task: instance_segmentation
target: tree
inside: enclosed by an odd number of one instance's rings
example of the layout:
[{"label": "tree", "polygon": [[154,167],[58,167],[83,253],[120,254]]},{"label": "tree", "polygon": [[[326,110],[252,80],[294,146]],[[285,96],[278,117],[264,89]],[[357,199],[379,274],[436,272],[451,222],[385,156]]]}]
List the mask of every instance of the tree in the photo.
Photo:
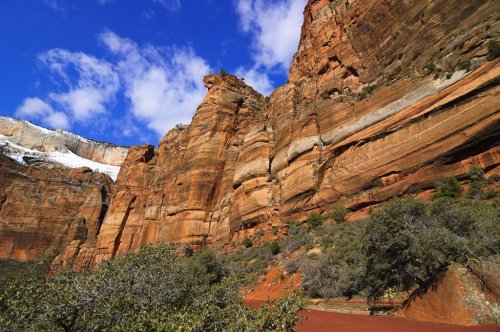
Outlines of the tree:
[{"label": "tree", "polygon": [[130,254],[123,258],[110,261],[87,273],[78,273],[71,271],[60,271],[49,278],[22,278],[13,283],[4,291],[0,293],[0,326],[6,330],[19,331],[220,331],[285,331],[293,328],[298,319],[298,312],[306,305],[299,294],[291,294],[286,298],[272,305],[266,305],[256,310],[242,304],[240,289],[245,278],[231,273],[213,251],[205,250],[186,257],[183,252],[184,248],[171,245],[145,246],[139,253]]},{"label": "tree", "polygon": [[368,288],[369,300],[374,300],[381,297],[388,289],[395,288],[405,291],[409,290],[415,285],[422,285],[429,281],[440,269],[448,263],[450,258],[449,237],[445,229],[438,229],[434,227],[433,222],[429,217],[429,209],[426,203],[411,199],[393,199],[380,210],[372,213],[366,225],[365,233],[364,252],[366,256],[366,277]]}]

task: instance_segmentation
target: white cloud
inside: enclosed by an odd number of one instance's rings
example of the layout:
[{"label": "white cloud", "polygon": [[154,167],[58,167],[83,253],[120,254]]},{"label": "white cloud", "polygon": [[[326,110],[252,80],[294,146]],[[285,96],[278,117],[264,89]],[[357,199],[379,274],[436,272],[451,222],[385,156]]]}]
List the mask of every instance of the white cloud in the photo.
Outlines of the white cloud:
[{"label": "white cloud", "polygon": [[61,112],[54,112],[50,114],[49,114],[45,120],[46,125],[47,125],[52,128],[69,129],[70,127],[69,120],[65,113]]},{"label": "white cloud", "polygon": [[252,40],[253,64],[250,68],[238,68],[238,75],[243,76],[247,82],[257,90],[266,95],[270,93],[272,89],[272,82],[267,73],[271,70],[276,70],[283,73],[287,72],[294,53],[296,52],[300,36],[300,32],[303,19],[303,10],[306,4],[307,0],[280,0],[276,1],[254,0],[238,0],[236,6],[236,10],[239,17],[240,25],[243,31],[251,35]]},{"label": "white cloud", "polygon": [[[92,126],[93,130],[109,130],[113,133],[117,132],[113,127],[119,124],[126,124],[127,128],[118,130],[122,136],[138,136],[142,122],[161,137],[177,123],[189,123],[197,107],[206,93],[202,78],[212,70],[204,59],[196,55],[192,48],[140,46],[132,40],[121,37],[112,32],[108,31],[99,35],[99,39],[111,53],[107,61],[81,52],[72,52],[62,49],[53,49],[39,55],[38,59],[43,68],[48,70],[53,79],[55,87],[42,98],[26,98],[18,109],[16,114],[20,117],[32,120],[53,128],[69,128],[71,124],[80,123],[87,126]],[[120,112],[111,113],[109,109],[115,106],[116,100],[123,96],[129,107]]]},{"label": "white cloud", "polygon": [[78,121],[87,121],[100,114],[106,113],[106,105],[112,102],[119,88],[120,84],[118,75],[113,69],[112,65],[105,60],[101,60],[81,52],[72,52],[61,49],[53,49],[44,53],[39,56],[39,61],[57,75],[57,79],[61,80],[65,83],[67,91],[63,92],[54,92],[49,94],[50,98],[55,102],[59,104],[61,108],[72,113],[73,118]]},{"label": "white cloud", "polygon": [[16,116],[26,117],[43,116],[55,111],[54,110],[51,105],[50,105],[39,98],[26,98],[23,102],[21,106],[19,106],[16,112]]},{"label": "white cloud", "polygon": [[62,112],[55,111],[52,106],[39,98],[26,98],[23,102],[18,108],[16,112],[16,116],[27,119],[34,120],[40,120],[45,125],[51,128],[55,128],[68,129],[70,125],[68,117]]},{"label": "white cloud", "polygon": [[297,49],[303,18],[303,10],[306,4],[306,0],[282,0],[276,1],[254,0],[238,0],[237,5],[237,11],[243,31],[252,35],[254,46],[254,59],[257,65],[262,65],[269,68],[279,66],[287,71],[294,53]]},{"label": "white cloud", "polygon": [[253,68],[248,70],[240,66],[236,71],[236,76],[243,77],[245,80],[245,82],[256,90],[265,95],[269,95],[273,90],[273,86],[268,75],[256,68]]},{"label": "white cloud", "polygon": [[156,131],[159,135],[163,135],[177,123],[189,123],[196,108],[203,98],[206,92],[203,82],[203,76],[210,72],[210,68],[206,61],[196,55],[191,48],[177,48],[163,49],[151,46],[141,48],[134,42],[128,39],[122,38],[112,32],[107,31],[99,36],[102,41],[118,58],[117,68],[125,83],[125,95],[130,101],[132,114],[136,117],[147,123],[148,127]]}]

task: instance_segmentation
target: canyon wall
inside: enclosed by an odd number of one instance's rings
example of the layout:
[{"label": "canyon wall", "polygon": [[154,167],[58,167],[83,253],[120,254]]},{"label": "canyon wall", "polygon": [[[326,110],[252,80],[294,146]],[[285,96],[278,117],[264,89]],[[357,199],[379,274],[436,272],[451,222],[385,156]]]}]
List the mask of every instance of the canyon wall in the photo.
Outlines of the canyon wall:
[{"label": "canyon wall", "polygon": [[82,249],[86,246],[94,247],[100,227],[107,209],[108,201],[108,194],[111,190],[111,179],[106,175],[92,172],[89,168],[72,169],[39,160],[30,160],[27,166],[19,164],[14,160],[0,154],[0,258],[35,259],[41,254],[52,250],[59,251],[65,249],[68,253],[71,248]]},{"label": "canyon wall", "polygon": [[60,129],[55,130],[51,130],[36,126],[28,122],[7,117],[0,116],[0,135],[12,143],[25,148],[45,152],[57,151],[62,153],[70,151],[75,154],[83,158],[100,163],[116,166],[120,166],[127,154],[129,148],[117,146],[107,143],[90,140]]},{"label": "canyon wall", "polygon": [[122,167],[92,257],[92,264],[136,250],[144,243],[179,242],[195,246],[238,246],[242,239],[262,229],[268,239],[285,231],[284,221],[304,220],[309,212],[329,213],[334,202],[352,209],[351,220],[363,216],[367,209],[396,196],[429,194],[436,180],[453,175],[464,181],[471,164],[480,167],[489,175],[500,171],[498,84],[500,69],[497,57],[488,53],[488,42],[499,35],[495,1],[386,1],[378,0],[340,1],[310,0],[306,7],[300,43],[291,65],[289,81],[265,98],[234,76],[224,73],[206,76],[205,81],[208,92],[189,126],[170,130],[156,152],[152,146],[132,147]]},{"label": "canyon wall", "polygon": [[488,43],[499,38],[496,0],[458,1],[310,0],[305,9],[300,44],[291,64],[288,82],[274,91],[269,97],[264,97],[236,77],[223,72],[205,77],[207,93],[189,125],[176,127],[166,134],[157,149],[150,145],[126,149],[84,140],[66,132],[33,128],[30,124],[0,117],[0,133],[15,144],[42,151],[65,150],[94,161],[122,166],[114,185],[107,176],[84,169],[72,170],[49,162],[30,160],[23,166],[2,156],[0,177],[0,257],[30,259],[50,248],[63,249],[55,263],[85,267],[137,250],[146,243],[179,242],[195,247],[214,246],[230,250],[241,245],[241,240],[262,230],[266,241],[286,233],[286,220],[305,220],[309,212],[330,213],[333,204],[340,204],[352,210],[349,219],[362,218],[368,209],[394,197],[403,195],[428,196],[435,181],[448,176],[456,176],[464,182],[471,164],[482,168],[488,176],[500,173],[499,58],[487,48]]}]

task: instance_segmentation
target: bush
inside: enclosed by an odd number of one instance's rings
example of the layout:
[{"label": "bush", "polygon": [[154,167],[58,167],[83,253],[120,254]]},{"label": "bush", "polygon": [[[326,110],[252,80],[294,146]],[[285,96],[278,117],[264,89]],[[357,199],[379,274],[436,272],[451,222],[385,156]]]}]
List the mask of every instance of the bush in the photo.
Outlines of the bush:
[{"label": "bush", "polygon": [[0,294],[0,324],[2,330],[23,331],[220,331],[283,331],[292,329],[298,319],[298,313],[306,304],[300,294],[291,294],[272,305],[265,305],[258,309],[252,309],[242,303],[240,290],[245,277],[230,274],[217,255],[211,251],[195,252],[192,257],[183,256],[183,248],[170,245],[144,247],[140,252],[105,263],[101,267],[83,274],[63,270],[48,278],[24,278],[16,281]]},{"label": "bush", "polygon": [[405,291],[410,290],[415,284],[422,285],[433,276],[444,266],[448,263],[450,254],[447,244],[448,235],[443,232],[439,234],[434,230],[430,231],[428,213],[428,206],[423,202],[410,199],[396,199],[391,201],[380,210],[373,213],[366,226],[365,235],[364,252],[366,256],[366,275],[370,301],[382,296],[388,289],[395,288]]},{"label": "bush", "polygon": [[281,249],[279,243],[276,241],[274,241],[270,243],[270,250],[273,256],[274,255],[278,255],[281,251]]},{"label": "bush", "polygon": [[479,260],[487,260],[491,256],[500,254],[500,226],[498,219],[500,208],[494,204],[477,200],[458,200],[448,197],[443,197],[434,200],[432,206],[425,202],[411,199],[396,199],[387,204],[380,210],[373,213],[365,228],[363,251],[366,257],[366,268],[365,281],[367,285],[370,300],[376,299],[392,288],[404,291],[410,290],[416,286],[426,286],[432,283],[440,271],[455,261],[466,263]]},{"label": "bush", "polygon": [[296,235],[299,233],[300,229],[300,222],[296,221],[289,221],[284,223],[287,225],[288,225],[287,231],[288,235]]},{"label": "bush", "polygon": [[331,215],[333,220],[338,223],[342,223],[346,221],[346,216],[350,211],[344,207],[339,205],[334,205],[332,211]]},{"label": "bush", "polygon": [[487,57],[490,61],[495,59],[500,56],[500,42],[499,42],[495,40],[490,40],[488,44],[488,55]]},{"label": "bush", "polygon": [[249,238],[248,237],[244,239],[243,242],[242,242],[245,247],[245,248],[249,248],[253,246],[253,241]]},{"label": "bush", "polygon": [[309,214],[307,219],[306,221],[308,225],[312,228],[315,228],[322,224],[322,219],[323,219],[321,215],[317,213],[313,212]]},{"label": "bush", "polygon": [[471,167],[468,174],[470,179],[469,190],[468,188],[467,197],[470,198],[475,199],[479,199],[483,198],[484,194],[483,192],[485,184],[484,171],[476,166],[472,166],[474,167]]},{"label": "bush", "polygon": [[445,197],[458,198],[462,192],[462,188],[460,184],[456,178],[454,177],[450,177],[437,182],[435,186],[437,190],[432,199],[436,199],[441,197]]}]

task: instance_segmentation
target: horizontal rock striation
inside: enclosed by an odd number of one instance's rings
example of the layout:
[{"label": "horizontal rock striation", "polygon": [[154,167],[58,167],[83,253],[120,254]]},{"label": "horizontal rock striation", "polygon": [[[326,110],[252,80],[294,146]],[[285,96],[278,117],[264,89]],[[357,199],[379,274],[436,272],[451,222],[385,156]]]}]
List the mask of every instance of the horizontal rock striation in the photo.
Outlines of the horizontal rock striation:
[{"label": "horizontal rock striation", "polygon": [[[89,168],[71,169],[38,160],[30,160],[28,166],[21,165],[15,161],[0,154],[0,258],[11,258],[23,260],[34,259],[43,253],[48,251],[63,252],[68,246],[93,248],[109,202],[108,195],[111,190],[111,179],[106,175],[92,172]],[[76,256],[79,252],[75,251],[72,255]]]},{"label": "horizontal rock striation", "polygon": [[112,145],[107,143],[92,141],[66,131],[60,129],[54,130],[49,130],[32,124],[26,121],[18,120],[12,118],[0,116],[0,135],[6,136],[9,141],[23,147],[44,152],[50,152],[54,151],[65,152],[69,151],[83,158],[105,164],[116,166],[120,166],[127,154],[129,148]]},{"label": "horizontal rock striation", "polygon": [[396,196],[428,194],[437,180],[450,175],[465,181],[471,164],[480,167],[489,175],[500,173],[499,60],[488,53],[488,42],[499,35],[496,1],[482,0],[464,3],[458,0],[414,1],[353,0],[342,1],[310,0],[306,6],[300,44],[292,62],[288,82],[265,98],[234,76],[222,73],[205,77],[207,92],[190,125],[173,129],[164,137],[157,150],[150,146],[130,147],[110,196],[110,204],[94,245],[72,243],[61,256],[63,261],[73,260],[78,267],[93,264],[137,250],[146,243],[179,242],[195,246],[238,246],[242,239],[263,230],[267,240],[285,233],[284,221],[304,220],[309,212],[329,213],[333,204],[342,204],[352,210],[351,219],[362,217],[367,209]]},{"label": "horizontal rock striation", "polygon": [[487,61],[487,41],[498,34],[498,24],[493,15],[495,1],[478,1],[473,4],[451,1],[390,2],[378,0],[352,1],[309,1],[304,12],[305,18],[299,48],[292,62],[288,83],[278,89],[268,98],[264,98],[235,77],[224,73],[206,76],[207,94],[189,126],[172,130],[164,137],[156,153],[152,146],[132,147],[123,165],[97,243],[93,264],[136,250],[145,243],[180,242],[196,246],[238,245],[240,240],[262,229],[270,236],[279,236],[284,220],[303,220],[310,211],[328,213],[333,203],[340,203],[353,210],[352,218],[362,215],[363,211],[393,197],[431,190],[435,181],[446,176],[464,177],[471,165],[477,165],[489,173],[499,173],[500,153],[498,145],[500,132],[498,99],[500,70],[498,60]]}]

